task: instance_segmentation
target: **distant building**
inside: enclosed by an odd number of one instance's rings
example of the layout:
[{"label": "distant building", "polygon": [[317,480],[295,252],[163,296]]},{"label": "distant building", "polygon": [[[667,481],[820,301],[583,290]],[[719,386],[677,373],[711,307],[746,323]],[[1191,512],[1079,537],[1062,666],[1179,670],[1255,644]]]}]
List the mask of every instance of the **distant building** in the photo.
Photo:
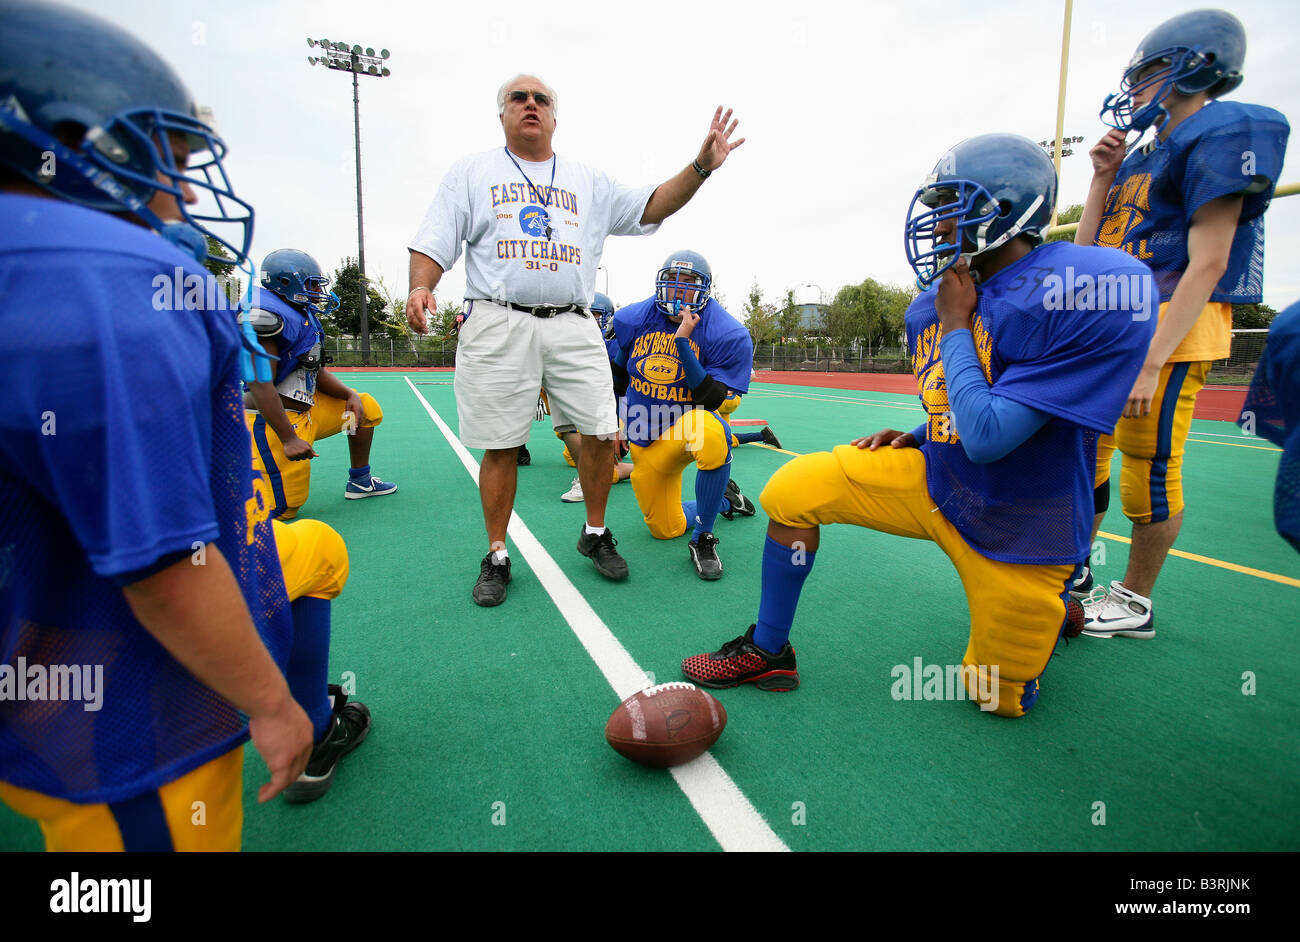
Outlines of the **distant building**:
[{"label": "distant building", "polygon": [[796,306],[799,312],[799,328],[801,332],[817,331],[821,330],[824,324],[823,314],[825,309],[824,305],[812,303],[804,303]]}]

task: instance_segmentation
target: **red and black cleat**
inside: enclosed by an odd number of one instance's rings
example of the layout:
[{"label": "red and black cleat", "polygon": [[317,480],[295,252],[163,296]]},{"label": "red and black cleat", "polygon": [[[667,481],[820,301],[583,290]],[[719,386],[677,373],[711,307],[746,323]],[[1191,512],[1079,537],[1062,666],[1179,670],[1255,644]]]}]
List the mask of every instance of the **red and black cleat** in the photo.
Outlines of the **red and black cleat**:
[{"label": "red and black cleat", "polygon": [[735,687],[743,683],[754,683],[759,689],[780,692],[791,691],[799,686],[794,649],[787,643],[779,653],[773,655],[752,643],[755,626],[751,625],[745,634],[724,645],[717,652],[697,655],[682,661],[682,671],[685,677],[700,686],[716,689]]}]

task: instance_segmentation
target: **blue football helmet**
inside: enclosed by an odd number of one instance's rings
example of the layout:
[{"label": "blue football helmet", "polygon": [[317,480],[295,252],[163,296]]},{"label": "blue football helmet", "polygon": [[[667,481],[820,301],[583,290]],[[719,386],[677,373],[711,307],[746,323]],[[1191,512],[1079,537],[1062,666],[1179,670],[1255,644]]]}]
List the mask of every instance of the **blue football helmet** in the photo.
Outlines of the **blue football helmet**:
[{"label": "blue football helmet", "polygon": [[299,307],[313,305],[320,306],[320,313],[328,315],[339,308],[339,297],[329,289],[329,279],[323,275],[319,265],[311,255],[297,249],[280,249],[267,254],[261,265],[261,281],[263,288],[272,291],[289,303]]},{"label": "blue football helmet", "polygon": [[[1041,147],[1018,135],[1000,133],[977,136],[960,142],[945,154],[913,196],[905,225],[905,251],[909,263],[917,275],[917,286],[924,290],[961,257],[970,259],[1001,246],[1017,236],[1027,236],[1037,246],[1049,225],[1056,199],[1057,179],[1053,164]],[[939,235],[937,229],[951,219],[956,230]]]},{"label": "blue football helmet", "polygon": [[[227,147],[211,128],[201,120],[191,94],[167,64],[145,44],[118,27],[91,14],[53,4],[0,0],[0,163],[60,198],[100,211],[132,214],[162,234],[176,227],[176,221],[163,219],[147,205],[159,192],[173,195],[184,223],[213,238],[243,263],[252,239],[253,209],[233,193],[222,163]],[[172,146],[177,135],[189,145],[190,166],[178,166]],[[182,187],[187,185],[208,204],[204,211],[190,212]],[[206,241],[202,247],[204,256],[228,264],[230,259],[206,254]],[[172,239],[188,249],[194,240]]]},{"label": "blue football helmet", "polygon": [[609,296],[596,291],[591,306],[591,310],[602,331],[606,329],[615,312],[615,306]]},{"label": "blue football helmet", "polygon": [[[1099,116],[1105,124],[1120,130],[1142,132],[1153,124],[1162,125],[1169,114],[1162,104],[1172,90],[1187,95],[1204,91],[1213,99],[1233,91],[1241,83],[1246,47],[1245,29],[1235,16],[1222,10],[1198,10],[1179,15],[1161,24],[1143,39],[1125,71],[1119,92],[1107,96]],[[1137,106],[1135,95],[1154,86],[1158,88],[1147,105]]]},{"label": "blue football helmet", "polygon": [[712,281],[711,267],[700,253],[684,249],[669,256],[658,273],[656,281],[656,299],[659,307],[669,315],[677,314],[677,306],[691,308],[698,314],[704,307],[709,297]]}]

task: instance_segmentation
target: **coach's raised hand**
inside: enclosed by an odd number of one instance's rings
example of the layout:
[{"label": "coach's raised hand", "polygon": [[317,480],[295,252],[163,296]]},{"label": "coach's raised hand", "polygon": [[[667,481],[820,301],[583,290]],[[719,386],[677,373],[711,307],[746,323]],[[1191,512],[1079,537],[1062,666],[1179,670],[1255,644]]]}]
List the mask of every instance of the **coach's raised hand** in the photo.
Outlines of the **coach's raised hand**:
[{"label": "coach's raised hand", "polygon": [[730,152],[745,142],[743,137],[733,142],[729,139],[738,125],[738,121],[732,118],[733,111],[729,107],[724,114],[723,107],[719,105],[711,122],[709,132],[701,148],[696,161],[705,172],[711,172],[723,164]]}]

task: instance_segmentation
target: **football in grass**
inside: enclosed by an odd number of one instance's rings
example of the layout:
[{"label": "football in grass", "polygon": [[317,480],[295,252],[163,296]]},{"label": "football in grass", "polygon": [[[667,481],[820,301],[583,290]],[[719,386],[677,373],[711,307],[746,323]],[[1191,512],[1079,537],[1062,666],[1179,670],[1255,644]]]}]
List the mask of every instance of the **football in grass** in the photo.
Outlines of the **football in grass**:
[{"label": "football in grass", "polygon": [[634,762],[656,768],[667,768],[691,761],[709,749],[717,740],[726,726],[727,714],[722,704],[708,693],[686,682],[671,682],[644,689],[624,700],[611,715],[605,727],[605,739],[615,751]]}]

